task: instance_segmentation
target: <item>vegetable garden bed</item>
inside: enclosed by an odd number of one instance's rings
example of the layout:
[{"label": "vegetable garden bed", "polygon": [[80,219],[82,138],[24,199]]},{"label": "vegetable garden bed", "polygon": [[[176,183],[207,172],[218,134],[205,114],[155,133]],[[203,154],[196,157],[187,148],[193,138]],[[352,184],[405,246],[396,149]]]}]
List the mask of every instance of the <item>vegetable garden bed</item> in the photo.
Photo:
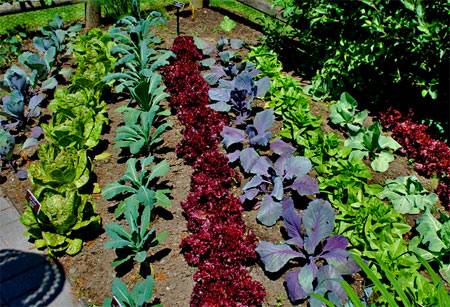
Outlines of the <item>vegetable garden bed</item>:
[{"label": "vegetable garden bed", "polygon": [[[275,53],[263,46],[254,47],[260,33],[242,24],[224,38],[219,26],[224,16],[211,10],[196,10],[195,17],[182,18],[183,35],[176,37],[174,18],[167,23],[158,13],[152,13],[145,21],[127,17],[105,32],[98,30],[72,35],[77,29],[71,29],[59,52],[49,64],[48,54],[55,42],[35,39],[33,44],[42,47],[34,56],[20,61],[28,70],[16,73],[28,85],[21,96],[25,104],[26,120],[10,114],[19,111],[9,108],[4,125],[15,124],[19,118],[24,129],[8,126],[17,144],[29,139],[31,146],[1,155],[15,161],[15,170],[4,163],[2,189],[24,214],[22,219],[36,245],[61,261],[77,296],[89,305],[100,305],[112,294],[124,306],[140,306],[146,301],[167,306],[285,306],[300,304],[318,306],[329,302],[341,306],[350,298],[353,303],[392,303],[433,306],[450,303],[447,292],[450,275],[448,259],[450,219],[437,196],[427,191],[435,189],[436,181],[418,175],[405,157],[395,153],[400,145],[386,134],[375,119],[357,110],[357,102],[347,93],[332,105],[313,100],[302,92],[303,81],[285,72]],[[31,98],[42,94],[41,118],[32,120]],[[39,212],[26,205],[25,192],[31,189],[41,203]],[[28,72],[35,70],[38,61],[44,61],[47,69],[35,80]],[[14,71],[8,70],[11,92],[20,91],[11,75]],[[3,110],[14,97],[11,93],[3,102]],[[135,292],[123,297],[124,286]],[[43,135],[35,133],[39,126],[43,127]],[[19,171],[28,170],[28,180]]]}]

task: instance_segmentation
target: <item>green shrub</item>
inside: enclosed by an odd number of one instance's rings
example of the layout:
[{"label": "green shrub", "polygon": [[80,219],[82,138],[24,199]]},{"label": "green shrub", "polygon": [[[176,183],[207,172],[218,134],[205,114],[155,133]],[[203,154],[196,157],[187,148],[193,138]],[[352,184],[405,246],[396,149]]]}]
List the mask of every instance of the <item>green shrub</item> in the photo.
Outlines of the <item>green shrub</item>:
[{"label": "green shrub", "polygon": [[[265,29],[268,33],[268,42],[276,49],[292,56],[301,72],[313,78],[312,94],[321,97],[330,96],[336,98],[345,91],[376,99],[389,93],[391,98],[396,92],[403,97],[411,93],[412,97],[444,101],[448,98],[448,62],[450,50],[448,26],[448,15],[450,4],[445,0],[426,1],[414,0],[364,0],[358,1],[306,0],[302,1],[288,0],[273,0],[274,5],[283,8],[283,16],[287,19],[288,26],[277,21],[267,20]],[[408,91],[399,91],[400,86]]]}]

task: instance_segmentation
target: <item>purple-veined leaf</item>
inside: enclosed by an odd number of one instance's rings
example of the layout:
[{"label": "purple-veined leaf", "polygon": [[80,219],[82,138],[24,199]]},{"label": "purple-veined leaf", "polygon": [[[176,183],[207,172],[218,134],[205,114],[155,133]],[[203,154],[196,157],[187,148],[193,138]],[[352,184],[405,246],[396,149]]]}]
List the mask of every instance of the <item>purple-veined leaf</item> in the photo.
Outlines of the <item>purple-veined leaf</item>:
[{"label": "purple-veined leaf", "polygon": [[221,102],[219,102],[212,104],[209,105],[210,108],[218,112],[229,112],[231,110],[231,106],[225,102],[223,101]]},{"label": "purple-veined leaf", "polygon": [[281,202],[274,201],[270,195],[266,195],[262,201],[261,202],[261,206],[257,214],[257,218],[263,225],[268,226],[273,226],[281,216],[283,209]]},{"label": "purple-veined leaf", "polygon": [[251,173],[259,175],[264,175],[268,176],[268,171],[271,166],[270,160],[266,157],[262,157],[252,148],[247,148],[242,150],[240,154],[240,158],[241,164],[244,169],[247,173]]},{"label": "purple-veined leaf", "polygon": [[273,181],[273,189],[271,195],[274,198],[279,201],[280,201],[283,199],[284,191],[283,181],[281,177],[276,177]]},{"label": "purple-veined leaf", "polygon": [[267,109],[256,114],[255,117],[254,122],[254,126],[260,135],[266,131],[271,129],[275,119],[274,113],[274,109]]},{"label": "purple-veined leaf", "polygon": [[342,301],[338,302],[334,301],[335,304],[340,305],[347,300],[347,296],[345,290],[341,286],[339,281],[343,279],[336,269],[329,265],[325,265],[320,267],[317,274],[318,284],[316,290],[316,292],[324,291],[324,293],[328,291],[332,292],[328,294],[328,298],[333,301],[332,297],[337,296]]},{"label": "purple-veined leaf", "polygon": [[240,150],[237,150],[233,152],[228,154],[227,155],[228,158],[230,163],[234,162],[239,159],[240,155]]},{"label": "purple-veined leaf", "polygon": [[305,175],[298,178],[292,183],[291,188],[296,191],[299,195],[303,196],[308,195],[313,195],[318,193],[319,191],[319,187],[316,179],[312,178],[307,175]]},{"label": "purple-veined leaf", "polygon": [[259,175],[257,175],[252,178],[244,185],[243,190],[248,190],[248,189],[257,187],[263,183],[263,178]]},{"label": "purple-veined leaf", "polygon": [[318,271],[317,267],[314,263],[310,263],[300,268],[298,275],[298,282],[303,292],[307,295],[308,295],[314,291],[314,287],[313,283],[317,275]]},{"label": "purple-veined leaf", "polygon": [[288,263],[289,260],[296,258],[304,258],[303,254],[293,250],[287,245],[285,244],[276,245],[266,241],[261,241],[257,246],[256,250],[265,266],[265,270],[269,272],[277,272]]},{"label": "purple-veined leaf", "polygon": [[295,301],[303,299],[307,297],[307,295],[303,290],[300,285],[298,281],[298,278],[299,270],[293,270],[295,271],[290,271],[287,273],[285,278],[287,289],[288,294],[291,301],[295,302]]},{"label": "purple-veined leaf", "polygon": [[274,164],[274,169],[277,175],[284,178],[285,174],[286,162],[288,158],[288,157],[284,155],[279,157],[278,158]]},{"label": "purple-veined leaf", "polygon": [[252,168],[256,163],[256,162],[260,157],[258,153],[252,148],[247,148],[243,150],[242,150],[240,154],[240,158],[241,164],[245,172],[249,173]]},{"label": "purple-veined leaf", "polygon": [[323,247],[323,252],[326,252],[331,251],[335,249],[346,249],[346,248],[348,245],[348,241],[346,237],[339,235],[338,235],[331,237],[327,238],[324,248]]},{"label": "purple-veined leaf", "polygon": [[244,194],[240,197],[240,199],[242,203],[246,201],[244,200],[251,200],[255,199],[255,198],[259,193],[260,192],[259,189],[255,188],[251,188],[247,190],[246,190]]},{"label": "purple-veined leaf", "polygon": [[44,94],[40,94],[32,97],[31,98],[29,102],[29,106],[28,115],[30,117],[38,117],[40,114],[40,110],[39,106],[46,97],[46,95]]},{"label": "purple-veined leaf", "polygon": [[211,68],[216,62],[214,58],[208,58],[206,59],[205,59],[201,61],[200,60],[200,64],[204,67]]},{"label": "purple-veined leaf", "polygon": [[264,98],[265,94],[266,95],[270,88],[270,81],[269,77],[263,77],[263,78],[255,82],[257,86],[257,92],[256,96],[260,98]]},{"label": "purple-veined leaf", "polygon": [[210,71],[205,73],[203,76],[209,85],[214,85],[218,83],[221,78],[226,76],[226,74],[222,67],[219,65],[215,65],[217,66],[213,66]]},{"label": "purple-veined leaf", "polygon": [[226,102],[230,101],[231,98],[230,95],[231,92],[227,89],[219,88],[214,88],[209,90],[209,98],[214,101],[221,101]]},{"label": "purple-veined leaf", "polygon": [[37,139],[41,136],[43,135],[43,129],[41,127],[37,126],[36,126],[31,129],[31,137]]},{"label": "purple-veined leaf", "polygon": [[218,54],[222,62],[227,63],[231,61],[235,56],[235,53],[231,51],[227,50],[225,51],[219,52],[219,54]]},{"label": "purple-veined leaf", "polygon": [[284,226],[286,229],[287,233],[290,238],[287,242],[288,244],[292,244],[296,245],[301,248],[303,248],[303,239],[301,233],[301,225],[302,221],[301,216],[297,214],[293,205],[286,205],[286,203],[283,207],[283,211],[282,215],[284,222]]},{"label": "purple-veined leaf", "polygon": [[50,90],[56,88],[56,87],[58,84],[57,80],[53,77],[50,78],[46,80],[42,83],[41,90]]},{"label": "purple-veined leaf", "polygon": [[290,155],[294,153],[295,152],[295,148],[291,145],[285,142],[280,139],[275,139],[270,145],[271,150],[275,153],[280,156]]},{"label": "purple-veined leaf", "polygon": [[295,156],[287,159],[286,164],[286,177],[287,179],[291,179],[295,177],[299,177],[305,175],[312,169],[312,165],[311,161],[307,158],[305,157]]},{"label": "purple-veined leaf", "polygon": [[330,235],[334,227],[335,213],[329,202],[319,199],[310,202],[307,209],[304,211],[303,218],[303,224],[304,224],[307,236],[304,241],[306,250],[309,254],[313,254],[317,245],[324,239]]},{"label": "purple-veined leaf", "polygon": [[239,129],[226,126],[222,129],[221,135],[223,139],[223,143],[227,149],[232,144],[243,142],[241,141],[245,140],[246,135],[244,131]]},{"label": "purple-veined leaf", "polygon": [[253,81],[252,77],[244,72],[236,76],[234,80],[234,88],[238,90],[244,90],[248,93],[250,93],[252,90],[253,85]]},{"label": "purple-veined leaf", "polygon": [[328,264],[332,266],[342,275],[350,275],[354,273],[360,271],[358,266],[351,257],[347,250],[340,248],[336,248],[322,254],[320,257],[326,260]]}]

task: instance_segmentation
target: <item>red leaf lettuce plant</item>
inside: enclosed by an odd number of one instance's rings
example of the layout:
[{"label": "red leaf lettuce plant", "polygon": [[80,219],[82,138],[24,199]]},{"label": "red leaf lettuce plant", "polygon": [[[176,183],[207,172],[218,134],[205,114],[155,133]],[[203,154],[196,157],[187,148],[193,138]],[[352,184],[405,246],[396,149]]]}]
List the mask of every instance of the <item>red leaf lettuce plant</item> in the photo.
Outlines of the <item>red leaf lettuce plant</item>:
[{"label": "red leaf lettuce plant", "polygon": [[176,58],[170,65],[163,68],[162,73],[171,96],[169,102],[172,108],[176,110],[179,120],[185,127],[183,131],[183,139],[177,149],[177,153],[193,166],[194,171],[191,184],[191,191],[182,205],[187,217],[190,235],[182,241],[181,246],[185,252],[185,259],[192,265],[197,265],[198,269],[194,276],[195,283],[190,306],[217,306],[217,301],[223,306],[261,306],[266,292],[261,284],[252,280],[244,265],[256,259],[256,238],[252,232],[247,230],[241,215],[242,208],[240,202],[229,190],[234,181],[239,177],[228,165],[227,157],[219,151],[220,133],[228,122],[227,118],[208,107],[208,85],[200,73],[200,66],[195,62],[203,59],[202,53],[196,48],[192,37],[181,36],[177,37],[171,50],[176,54]]}]

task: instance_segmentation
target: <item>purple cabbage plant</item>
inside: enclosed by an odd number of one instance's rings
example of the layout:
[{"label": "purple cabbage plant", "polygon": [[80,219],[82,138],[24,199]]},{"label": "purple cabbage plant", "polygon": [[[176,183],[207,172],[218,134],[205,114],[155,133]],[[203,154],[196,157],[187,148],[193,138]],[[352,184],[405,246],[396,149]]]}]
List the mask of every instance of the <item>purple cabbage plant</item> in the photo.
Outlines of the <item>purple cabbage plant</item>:
[{"label": "purple cabbage plant", "polygon": [[359,268],[346,249],[349,242],[345,237],[332,234],[336,214],[330,204],[326,201],[319,199],[310,202],[307,208],[300,217],[295,210],[292,199],[284,202],[282,215],[286,231],[289,239],[282,244],[275,244],[265,241],[261,241],[256,249],[267,272],[278,272],[290,263],[300,267],[286,273],[285,280],[289,297],[292,302],[297,302],[309,298],[310,306],[322,306],[322,302],[312,296],[312,294],[318,294],[325,297],[337,306],[342,306],[348,299],[345,291],[340,283],[344,275],[350,275],[359,271]]},{"label": "purple cabbage plant", "polygon": [[271,129],[275,119],[274,109],[267,109],[256,114],[253,123],[248,125],[245,130],[229,127],[225,127],[221,133],[224,145],[228,150],[235,145],[240,144],[244,147],[244,142],[251,146],[243,149],[237,149],[227,155],[231,163],[239,160],[244,171],[248,174],[254,175],[243,187],[244,194],[240,197],[242,202],[255,200],[257,196],[262,194],[261,206],[257,214],[257,219],[263,224],[267,226],[273,226],[281,216],[282,210],[282,203],[287,193],[294,192],[301,196],[312,195],[319,193],[318,184],[316,180],[307,175],[312,169],[312,164],[307,157],[293,156],[295,148],[281,140],[277,139],[270,144],[270,148],[278,157],[274,164],[267,156],[260,156],[253,147],[267,147],[272,136]]},{"label": "purple cabbage plant", "polygon": [[[246,64],[241,72],[238,70],[243,68],[235,65],[231,68],[231,74],[236,73],[231,80],[223,78],[218,81],[219,83],[217,88],[213,88],[209,90],[209,98],[216,102],[210,105],[211,108],[219,112],[228,112],[233,111],[236,115],[236,124],[240,125],[249,117],[253,102],[255,98],[263,98],[270,88],[270,79],[265,77],[256,81],[254,80],[257,70],[249,70],[247,64]],[[227,75],[226,70],[224,75]]]},{"label": "purple cabbage plant", "polygon": [[[283,203],[287,200],[286,195],[293,193],[302,196],[318,194],[319,190],[318,184],[316,180],[308,175],[313,166],[307,157],[293,156],[291,151],[282,153],[274,163],[267,157],[261,156],[252,148],[246,148],[240,152],[240,161],[244,171],[254,176],[244,185],[243,190],[244,194],[240,198],[242,202],[254,200],[257,196],[262,194],[262,200],[257,214],[257,218],[264,226],[273,226],[281,216],[283,211]],[[272,148],[278,146],[279,142],[274,142]]]},{"label": "purple cabbage plant", "polygon": [[216,63],[215,57],[219,58],[222,64],[226,66],[230,65],[232,62],[240,59],[240,56],[235,52],[244,47],[244,41],[240,39],[229,39],[222,37],[218,40],[215,46],[213,46],[207,42],[198,37],[194,37],[194,41],[198,49],[200,49],[204,55],[210,57],[200,62],[204,67],[210,67]]}]

